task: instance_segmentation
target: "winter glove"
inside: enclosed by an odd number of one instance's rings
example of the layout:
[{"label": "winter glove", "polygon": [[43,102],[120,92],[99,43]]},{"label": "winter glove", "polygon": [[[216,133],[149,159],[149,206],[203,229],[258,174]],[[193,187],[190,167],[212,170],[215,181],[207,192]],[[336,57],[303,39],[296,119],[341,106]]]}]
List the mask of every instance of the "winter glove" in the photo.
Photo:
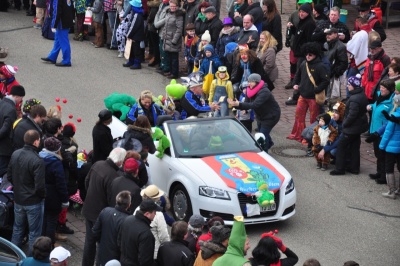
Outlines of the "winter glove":
[{"label": "winter glove", "polygon": [[371,136],[369,136],[364,140],[368,143],[371,143],[376,140],[380,138],[380,135],[376,132],[373,133],[369,135]]},{"label": "winter glove", "polygon": [[76,148],[77,150],[76,146],[72,146],[67,149],[65,150],[70,152],[73,153],[76,151]]},{"label": "winter glove", "polygon": [[392,115],[394,114],[391,115],[390,116],[386,110],[383,110],[381,113],[384,115],[387,120],[395,123],[400,124],[400,117],[396,117]]},{"label": "winter glove", "polygon": [[56,28],[51,28],[51,31],[54,33],[56,33]]}]

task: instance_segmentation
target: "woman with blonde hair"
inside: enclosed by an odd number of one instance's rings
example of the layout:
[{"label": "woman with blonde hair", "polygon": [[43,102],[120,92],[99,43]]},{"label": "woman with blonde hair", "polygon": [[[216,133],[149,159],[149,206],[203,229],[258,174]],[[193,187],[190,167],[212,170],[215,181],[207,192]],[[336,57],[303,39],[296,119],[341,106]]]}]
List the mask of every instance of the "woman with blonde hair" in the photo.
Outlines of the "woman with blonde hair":
[{"label": "woman with blonde hair", "polygon": [[276,62],[277,47],[278,43],[276,39],[272,36],[270,32],[266,31],[263,31],[260,35],[260,39],[259,44],[257,48],[257,56],[261,61],[263,65],[264,70],[272,82],[274,82],[278,77],[279,73],[278,68]]},{"label": "woman with blonde hair", "polygon": [[142,90],[140,97],[135,105],[133,105],[127,116],[127,124],[133,124],[136,120],[139,115],[143,115],[147,117],[149,121],[151,126],[154,127],[156,122],[159,115],[164,115],[164,113],[163,109],[153,101],[157,99],[153,96],[153,95],[150,90],[144,90],[143,92]]}]

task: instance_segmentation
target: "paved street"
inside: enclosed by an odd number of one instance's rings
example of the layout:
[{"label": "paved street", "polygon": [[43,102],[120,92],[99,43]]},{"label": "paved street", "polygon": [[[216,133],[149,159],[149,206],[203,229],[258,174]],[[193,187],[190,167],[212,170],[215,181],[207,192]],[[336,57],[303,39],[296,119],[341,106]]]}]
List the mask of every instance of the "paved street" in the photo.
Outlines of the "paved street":
[{"label": "paved street", "polygon": [[[307,157],[290,157],[279,155],[277,151],[285,147],[292,147],[306,150],[301,144],[286,139],[293,125],[295,107],[283,105],[292,92],[283,89],[289,78],[289,50],[285,48],[278,54],[277,61],[280,73],[273,94],[281,106],[282,114],[281,120],[271,133],[276,145],[270,154],[288,169],[294,179],[298,195],[295,216],[286,222],[248,226],[247,231],[251,239],[252,247],[255,247],[262,232],[276,229],[286,245],[299,255],[299,266],[308,258],[315,257],[325,266],[342,265],[344,261],[354,260],[363,265],[399,265],[400,257],[400,200],[391,200],[383,198],[380,194],[386,190],[386,186],[378,185],[368,178],[368,173],[374,173],[375,167],[372,146],[363,142],[361,154],[362,167],[360,175],[330,176],[329,171],[323,172],[315,168],[315,159]],[[26,99],[33,97],[41,100],[43,105],[47,107],[57,104],[55,98],[67,99],[67,104],[59,103],[63,109],[63,122],[72,121],[77,125],[76,137],[81,149],[91,149],[91,131],[96,121],[99,110],[104,108],[103,99],[112,92],[127,93],[135,97],[144,89],[149,89],[157,95],[162,94],[169,81],[146,66],[142,70],[134,71],[122,67],[123,60],[117,57],[116,51],[93,48],[90,43],[73,41],[70,34],[72,49],[72,68],[58,68],[53,65],[41,62],[40,57],[45,57],[52,48],[53,42],[42,38],[38,30],[33,29],[32,17],[26,17],[25,12],[12,10],[7,13],[0,13],[0,46],[10,47],[10,55],[6,63],[20,67],[16,78],[27,90]],[[69,265],[80,265],[84,240],[85,227],[79,211],[71,209],[68,215],[69,224],[77,233],[69,236],[65,246],[69,247],[73,257]],[[396,26],[386,30],[388,38],[383,45],[388,56],[400,56],[398,45],[400,26]],[[283,3],[282,21],[286,23],[288,17],[294,10],[294,1],[290,0]],[[348,25],[353,25],[356,12],[354,6],[346,5],[345,8],[349,10]],[[73,115],[73,119],[68,118],[69,113]],[[76,118],[81,118],[82,122],[77,122]]]}]

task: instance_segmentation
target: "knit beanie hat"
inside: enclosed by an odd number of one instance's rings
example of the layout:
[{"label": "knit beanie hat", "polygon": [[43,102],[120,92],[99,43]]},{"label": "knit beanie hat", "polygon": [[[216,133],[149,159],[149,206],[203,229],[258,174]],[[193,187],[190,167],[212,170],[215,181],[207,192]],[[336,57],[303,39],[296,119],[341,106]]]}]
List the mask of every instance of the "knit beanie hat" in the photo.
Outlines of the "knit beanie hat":
[{"label": "knit beanie hat", "polygon": [[395,89],[400,92],[400,81],[396,81],[395,84]]},{"label": "knit beanie hat", "polygon": [[34,98],[32,98],[27,100],[26,100],[22,108],[22,111],[25,113],[29,113],[31,109],[33,106],[41,104],[41,101]]},{"label": "knit beanie hat", "polygon": [[128,158],[124,163],[124,168],[123,168],[125,173],[134,173],[138,170],[139,166],[139,165],[138,161],[133,158]]},{"label": "knit beanie hat", "polygon": [[395,81],[392,79],[388,79],[384,80],[380,82],[380,86],[383,86],[384,87],[391,93],[395,91]]},{"label": "knit beanie hat", "polygon": [[226,55],[231,53],[235,50],[238,45],[238,44],[234,42],[231,42],[227,44],[226,43],[224,56],[226,56]]},{"label": "knit beanie hat", "polygon": [[71,122],[66,123],[63,127],[63,136],[68,137],[72,137],[74,136],[76,131],[76,126]]},{"label": "knit beanie hat", "polygon": [[121,264],[118,260],[114,259],[109,261],[104,265],[107,266],[121,266]]},{"label": "knit beanie hat", "polygon": [[249,74],[248,81],[248,82],[252,82],[259,83],[261,80],[261,76],[259,74],[255,73],[254,73],[250,75]]},{"label": "knit beanie hat", "polygon": [[302,4],[299,9],[300,10],[301,10],[309,14],[311,14],[312,10],[311,5],[307,3],[303,4]]},{"label": "knit beanie hat", "polygon": [[208,44],[204,46],[204,51],[206,51],[204,52],[209,51],[213,54],[214,53],[214,49],[212,45],[210,44]]},{"label": "knit beanie hat", "polygon": [[24,95],[25,97],[25,90],[23,86],[19,85],[16,85],[12,87],[10,91],[10,95],[19,96],[23,97]]},{"label": "knit beanie hat", "polygon": [[44,140],[44,147],[49,151],[54,152],[58,152],[61,148],[61,143],[57,138],[53,137],[49,137]]},{"label": "knit beanie hat", "polygon": [[216,243],[221,243],[227,239],[229,239],[231,233],[231,229],[228,227],[226,227],[219,222],[217,221],[213,224],[215,225],[211,227],[210,232],[212,236],[212,241]]},{"label": "knit beanie hat", "polygon": [[4,74],[7,79],[11,78],[12,77],[17,73],[18,69],[18,67],[16,66],[6,65],[4,65],[0,67],[0,72]]},{"label": "knit beanie hat", "polygon": [[205,40],[209,42],[211,42],[211,36],[208,30],[206,30],[203,34],[201,38],[202,41]]},{"label": "knit beanie hat", "polygon": [[325,123],[325,125],[329,125],[329,124],[331,120],[331,116],[327,113],[325,113],[321,115],[320,118],[321,119],[323,119]]},{"label": "knit beanie hat", "polygon": [[190,218],[188,224],[189,224],[191,228],[203,228],[201,227],[205,224],[203,216],[202,216],[198,214],[193,214]]},{"label": "knit beanie hat", "polygon": [[354,87],[357,88],[355,87],[360,87],[361,85],[361,75],[359,74],[355,75],[357,76],[352,76],[348,79],[348,83]]},{"label": "knit beanie hat", "polygon": [[324,14],[324,10],[326,6],[326,4],[318,4],[314,6],[315,11],[319,14],[322,15],[320,14]]}]

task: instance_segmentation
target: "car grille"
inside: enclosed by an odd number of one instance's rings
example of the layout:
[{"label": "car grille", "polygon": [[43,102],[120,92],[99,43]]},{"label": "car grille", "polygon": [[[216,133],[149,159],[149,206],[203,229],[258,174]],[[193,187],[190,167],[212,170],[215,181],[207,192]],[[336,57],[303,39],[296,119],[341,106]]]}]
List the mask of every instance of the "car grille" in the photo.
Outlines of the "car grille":
[{"label": "car grille", "polygon": [[207,219],[211,219],[212,217],[217,216],[221,217],[224,221],[233,221],[233,217],[235,217],[231,214],[226,213],[212,212],[201,209],[200,210],[200,215],[207,218]]},{"label": "car grille", "polygon": [[[240,205],[241,210],[244,217],[247,218],[246,207],[246,205],[247,203],[252,204],[258,204],[255,196],[247,196],[243,193],[238,193],[238,198]],[[276,209],[277,210],[273,211],[264,212],[259,215],[251,216],[251,218],[266,217],[272,216],[276,215],[277,212],[279,207],[280,191],[279,189],[274,195],[274,199],[276,204]]]}]

